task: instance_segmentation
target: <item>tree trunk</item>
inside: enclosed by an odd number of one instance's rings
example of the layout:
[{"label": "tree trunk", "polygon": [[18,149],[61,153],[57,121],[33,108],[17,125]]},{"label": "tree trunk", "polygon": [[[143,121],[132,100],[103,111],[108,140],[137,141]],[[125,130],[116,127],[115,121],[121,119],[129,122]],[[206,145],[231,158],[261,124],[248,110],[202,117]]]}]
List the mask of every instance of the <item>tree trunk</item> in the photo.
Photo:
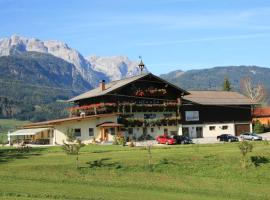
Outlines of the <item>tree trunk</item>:
[{"label": "tree trunk", "polygon": [[79,167],[78,163],[79,159],[78,153],[76,156],[76,166],[77,170]]}]

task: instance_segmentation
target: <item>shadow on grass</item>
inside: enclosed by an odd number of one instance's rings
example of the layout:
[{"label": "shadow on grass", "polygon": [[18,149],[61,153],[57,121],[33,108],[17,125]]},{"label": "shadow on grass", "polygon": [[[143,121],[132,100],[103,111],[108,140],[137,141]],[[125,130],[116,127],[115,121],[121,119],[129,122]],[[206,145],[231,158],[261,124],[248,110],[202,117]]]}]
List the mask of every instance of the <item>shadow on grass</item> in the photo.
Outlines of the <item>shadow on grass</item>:
[{"label": "shadow on grass", "polygon": [[0,149],[0,164],[10,162],[14,160],[21,159],[27,159],[33,156],[37,156],[41,155],[41,153],[42,149],[37,148],[33,149],[28,149],[25,151],[20,150],[22,149],[11,148],[7,148],[5,149]]},{"label": "shadow on grass", "polygon": [[104,153],[111,152],[111,150],[94,150],[96,151],[92,151],[92,153]]},{"label": "shadow on grass", "polygon": [[118,162],[111,162],[111,158],[103,158],[96,160],[87,162],[86,164],[88,164],[88,167],[91,168],[111,168],[118,169],[122,168],[122,165]]},{"label": "shadow on grass", "polygon": [[252,156],[251,158],[251,162],[257,167],[263,164],[265,164],[269,163],[269,159],[263,156]]}]

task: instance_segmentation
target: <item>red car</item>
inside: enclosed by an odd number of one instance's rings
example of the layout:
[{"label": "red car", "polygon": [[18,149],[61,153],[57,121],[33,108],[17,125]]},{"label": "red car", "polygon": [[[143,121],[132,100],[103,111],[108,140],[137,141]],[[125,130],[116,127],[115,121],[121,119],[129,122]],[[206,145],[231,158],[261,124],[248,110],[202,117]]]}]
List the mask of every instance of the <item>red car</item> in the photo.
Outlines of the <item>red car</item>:
[{"label": "red car", "polygon": [[169,145],[176,144],[176,140],[172,137],[165,135],[161,135],[163,136],[158,136],[156,139],[159,145],[160,144],[165,144]]}]

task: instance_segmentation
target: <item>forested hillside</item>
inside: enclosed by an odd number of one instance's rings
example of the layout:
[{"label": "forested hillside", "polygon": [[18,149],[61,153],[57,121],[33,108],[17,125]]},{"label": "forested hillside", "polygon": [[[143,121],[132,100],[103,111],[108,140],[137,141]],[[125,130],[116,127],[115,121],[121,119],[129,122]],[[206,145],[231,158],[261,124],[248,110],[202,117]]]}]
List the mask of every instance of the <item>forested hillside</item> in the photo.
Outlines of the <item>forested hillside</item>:
[{"label": "forested hillside", "polygon": [[89,89],[91,89],[91,85],[83,80],[81,76],[74,71],[74,65],[67,62],[61,59],[48,54],[33,52],[27,52],[20,55],[6,56],[0,57],[0,80],[1,84],[0,91],[0,118],[15,118],[25,120],[38,121],[66,116],[67,112],[63,108],[67,106],[62,100],[65,100],[73,96]]}]

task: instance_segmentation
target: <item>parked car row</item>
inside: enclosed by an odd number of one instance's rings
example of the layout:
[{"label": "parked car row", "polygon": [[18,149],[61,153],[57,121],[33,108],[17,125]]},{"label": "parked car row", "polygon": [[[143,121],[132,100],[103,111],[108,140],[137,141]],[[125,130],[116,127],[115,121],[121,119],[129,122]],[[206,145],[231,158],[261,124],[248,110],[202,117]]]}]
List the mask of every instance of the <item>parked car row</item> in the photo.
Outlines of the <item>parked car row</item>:
[{"label": "parked car row", "polygon": [[224,134],[217,136],[217,140],[219,141],[230,142],[238,142],[240,137],[240,139],[245,140],[262,140],[262,137],[254,133],[250,133],[248,132],[246,133],[242,133],[239,137],[239,139],[237,136],[234,136],[230,134]]},{"label": "parked car row", "polygon": [[165,144],[169,145],[178,144],[191,144],[193,143],[192,139],[189,138],[189,137],[181,135],[168,135],[164,134],[164,135],[157,136],[156,141],[157,139],[158,144]]},{"label": "parked car row", "polygon": [[[180,135],[168,135],[164,134],[156,137],[156,142],[157,140],[158,144],[165,144],[169,145],[178,144],[193,144],[193,143],[192,139],[186,136]],[[262,140],[262,137],[254,133],[243,133],[238,137],[231,134],[222,134],[216,137],[218,141],[229,142],[238,142],[239,140],[239,138],[243,140]]]}]

